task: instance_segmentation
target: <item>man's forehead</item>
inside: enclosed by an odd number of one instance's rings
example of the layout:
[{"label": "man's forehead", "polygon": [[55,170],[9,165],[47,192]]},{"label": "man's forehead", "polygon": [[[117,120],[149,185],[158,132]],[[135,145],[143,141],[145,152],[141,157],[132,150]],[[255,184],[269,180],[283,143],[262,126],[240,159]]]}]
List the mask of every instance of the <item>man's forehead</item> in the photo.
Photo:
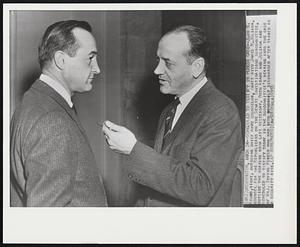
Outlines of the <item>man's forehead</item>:
[{"label": "man's forehead", "polygon": [[171,33],[166,35],[162,37],[159,43],[159,50],[164,51],[179,53],[183,53],[187,52],[190,48],[190,43],[186,33],[182,32],[180,33]]},{"label": "man's forehead", "polygon": [[96,42],[94,36],[88,31],[81,28],[74,28],[72,31],[76,39],[80,46],[84,46],[95,47],[96,50]]}]

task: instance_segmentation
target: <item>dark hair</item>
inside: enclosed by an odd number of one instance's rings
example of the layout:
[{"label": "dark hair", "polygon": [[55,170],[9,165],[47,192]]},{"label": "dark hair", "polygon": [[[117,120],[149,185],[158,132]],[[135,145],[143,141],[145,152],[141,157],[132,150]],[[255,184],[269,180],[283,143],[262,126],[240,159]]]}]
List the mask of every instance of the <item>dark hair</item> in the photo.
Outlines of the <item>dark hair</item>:
[{"label": "dark hair", "polygon": [[72,20],[68,20],[64,21],[57,22],[49,26],[45,32],[40,45],[38,49],[38,58],[41,69],[43,69],[46,64],[53,59],[55,52],[60,50],[66,52],[70,56],[75,56],[76,52],[79,47],[78,43],[72,32],[73,28],[81,28],[91,33],[92,29],[88,22],[82,21]]},{"label": "dark hair", "polygon": [[186,25],[184,26],[180,26],[175,28],[171,30],[164,35],[167,35],[173,33],[186,33],[188,37],[190,44],[190,49],[186,55],[188,63],[192,63],[196,58],[202,57],[205,61],[205,69],[206,71],[210,62],[210,50],[209,43],[208,43],[206,35],[203,29],[190,25]]}]

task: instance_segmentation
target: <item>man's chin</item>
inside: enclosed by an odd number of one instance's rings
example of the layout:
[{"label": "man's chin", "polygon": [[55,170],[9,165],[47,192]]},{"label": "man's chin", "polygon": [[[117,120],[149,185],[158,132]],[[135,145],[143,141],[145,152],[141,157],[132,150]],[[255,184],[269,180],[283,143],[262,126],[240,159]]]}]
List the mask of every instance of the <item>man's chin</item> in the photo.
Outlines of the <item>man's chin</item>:
[{"label": "man's chin", "polygon": [[169,90],[166,88],[164,87],[166,86],[161,85],[160,88],[160,92],[163,94],[169,94]]},{"label": "man's chin", "polygon": [[91,91],[93,87],[93,85],[91,83],[87,88],[86,86],[86,91]]},{"label": "man's chin", "polygon": [[85,87],[83,88],[80,89],[82,90],[78,90],[75,92],[80,93],[84,93],[92,90],[92,85],[85,85]]}]

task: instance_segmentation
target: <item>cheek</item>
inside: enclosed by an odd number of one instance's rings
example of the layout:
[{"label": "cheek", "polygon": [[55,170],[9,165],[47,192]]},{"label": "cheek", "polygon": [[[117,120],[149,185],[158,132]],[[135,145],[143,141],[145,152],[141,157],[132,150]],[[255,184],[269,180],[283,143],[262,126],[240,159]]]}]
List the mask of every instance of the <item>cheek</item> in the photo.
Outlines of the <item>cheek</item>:
[{"label": "cheek", "polygon": [[82,61],[78,62],[79,61],[75,62],[70,66],[72,66],[72,70],[74,74],[80,75],[82,76],[90,71],[90,66],[86,61]]},{"label": "cheek", "polygon": [[76,67],[74,67],[74,71],[76,68],[76,72],[79,73],[83,74],[87,72],[89,70],[89,66],[86,64],[82,63],[80,64],[76,64]]},{"label": "cheek", "polygon": [[187,84],[188,79],[186,74],[179,73],[175,73],[171,75],[170,76],[170,83],[169,87],[173,90],[180,90],[185,87],[186,87],[186,82]]},{"label": "cheek", "polygon": [[74,64],[68,71],[67,77],[71,84],[75,85],[73,86],[77,85],[77,86],[82,84],[86,81],[89,76],[89,73],[87,68],[84,68],[84,65]]},{"label": "cheek", "polygon": [[165,74],[167,78],[170,82],[174,81],[176,73],[173,72],[169,70],[167,70],[166,69]]},{"label": "cheek", "polygon": [[174,76],[174,80],[181,82],[183,82],[183,83],[187,80],[189,80],[190,76],[190,72],[186,69],[184,70],[179,70],[178,73],[177,72]]},{"label": "cheek", "polygon": [[74,63],[70,63],[68,66],[67,70],[69,75],[72,76],[73,76],[80,72],[80,67],[78,63],[72,62]]},{"label": "cheek", "polygon": [[175,72],[168,72],[168,74],[167,74],[169,78],[170,83],[171,85],[175,85],[179,82],[177,81],[180,80],[180,76]]}]

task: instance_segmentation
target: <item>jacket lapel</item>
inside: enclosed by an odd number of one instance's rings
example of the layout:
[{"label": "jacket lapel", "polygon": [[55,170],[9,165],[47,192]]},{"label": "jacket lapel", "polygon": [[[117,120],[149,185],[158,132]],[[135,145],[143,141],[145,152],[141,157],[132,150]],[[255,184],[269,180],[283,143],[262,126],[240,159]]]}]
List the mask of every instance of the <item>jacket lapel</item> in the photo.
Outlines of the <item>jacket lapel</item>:
[{"label": "jacket lapel", "polygon": [[55,90],[42,81],[40,80],[36,80],[32,87],[33,88],[37,90],[41,93],[45,95],[45,97],[49,97],[53,99],[58,105],[66,111],[66,112],[73,120],[77,125],[79,129],[83,135],[86,139],[88,141],[85,131],[82,126],[77,116],[74,111],[68,104],[62,96],[58,94]]},{"label": "jacket lapel", "polygon": [[[208,80],[204,86],[198,91],[186,107],[180,116],[173,129],[171,133],[166,137],[165,141],[164,150],[166,150],[170,144],[174,142],[174,140],[179,134],[179,133],[187,123],[191,122],[195,116],[194,112],[195,113],[199,107],[199,104],[201,100],[202,95],[204,95],[208,93],[214,86],[210,80]],[[163,121],[163,125],[164,127],[164,123]]]}]

